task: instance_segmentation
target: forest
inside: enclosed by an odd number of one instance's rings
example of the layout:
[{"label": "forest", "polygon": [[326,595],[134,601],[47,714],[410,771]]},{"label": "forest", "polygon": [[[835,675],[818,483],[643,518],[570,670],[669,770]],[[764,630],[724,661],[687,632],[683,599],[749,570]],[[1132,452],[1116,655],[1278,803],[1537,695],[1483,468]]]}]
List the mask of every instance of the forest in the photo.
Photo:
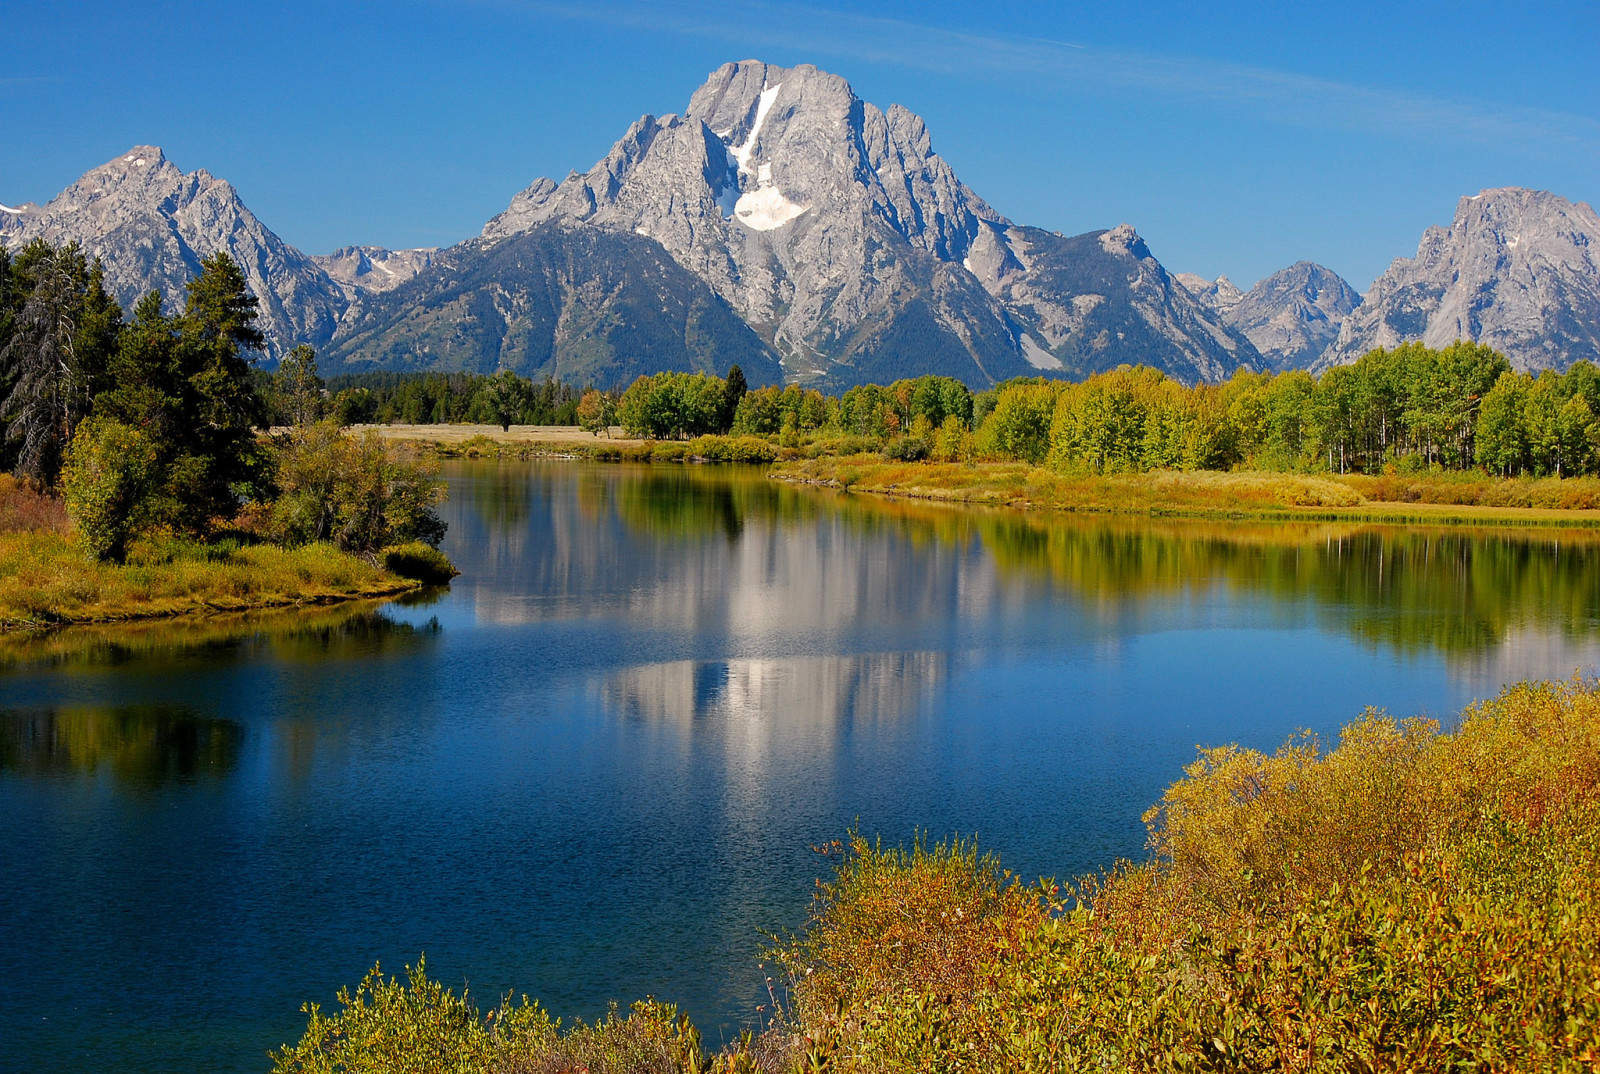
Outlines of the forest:
[{"label": "forest", "polygon": [[[205,598],[203,574],[244,602],[237,589],[268,585],[277,601],[327,582],[327,595],[384,587],[383,572],[355,569],[341,555],[440,578],[450,569],[436,548],[445,528],[435,509],[445,493],[433,466],[406,458],[376,437],[350,438],[327,413],[327,400],[310,348],[295,349],[260,390],[253,366],[263,341],[242,271],[225,253],[205,260],[187,288],[181,311],[171,311],[158,290],[142,297],[128,318],[106,290],[102,268],[75,245],[57,248],[36,240],[12,256],[0,248],[0,411],[8,476],[0,490],[0,622],[53,622],[115,590],[136,606],[150,586],[123,587],[127,577],[79,562],[114,566],[136,560],[172,582],[194,564],[233,562],[240,572],[201,570],[192,576],[195,600]],[[274,410],[289,423],[275,436],[260,435]]]}]

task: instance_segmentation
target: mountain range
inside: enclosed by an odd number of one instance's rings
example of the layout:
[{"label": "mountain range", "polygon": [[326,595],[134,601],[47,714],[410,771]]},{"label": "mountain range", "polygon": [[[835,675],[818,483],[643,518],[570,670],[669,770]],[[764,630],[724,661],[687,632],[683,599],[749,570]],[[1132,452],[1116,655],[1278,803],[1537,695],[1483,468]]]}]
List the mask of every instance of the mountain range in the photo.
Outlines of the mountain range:
[{"label": "mountain range", "polygon": [[175,304],[202,257],[226,249],[241,265],[258,299],[270,358],[303,341],[317,346],[325,369],[502,369],[612,386],[661,369],[720,372],[737,360],[753,383],[803,382],[832,389],[934,372],[982,385],[1021,374],[1079,377],[1124,363],[1151,364],[1186,382],[1221,380],[1236,370],[1319,369],[1404,340],[1478,339],[1504,351],[1518,368],[1561,368],[1580,358],[1600,359],[1600,223],[1591,207],[1547,193],[1506,187],[1461,200],[1451,227],[1427,229],[1416,258],[1397,260],[1363,298],[1333,271],[1303,260],[1242,291],[1227,279],[1169,273],[1130,224],[1072,237],[1010,221],[964,184],[934,148],[924,120],[898,104],[883,110],[858,98],[845,80],[806,64],[786,69],[748,60],[715,70],[679,114],[643,115],[589,171],[533,182],[474,237],[447,249],[401,250],[352,245],[325,256],[305,256],[256,219],[230,184],[202,170],[184,174],[157,147],[141,146],[87,173],[45,206],[0,207],[0,244],[77,241],[105,263],[109,285],[125,306],[156,286]]}]

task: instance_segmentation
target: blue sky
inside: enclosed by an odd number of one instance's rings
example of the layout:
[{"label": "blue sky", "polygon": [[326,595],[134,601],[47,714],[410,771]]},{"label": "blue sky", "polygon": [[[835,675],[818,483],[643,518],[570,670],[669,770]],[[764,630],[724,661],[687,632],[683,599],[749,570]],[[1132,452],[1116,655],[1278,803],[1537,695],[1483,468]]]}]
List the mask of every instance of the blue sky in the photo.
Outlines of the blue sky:
[{"label": "blue sky", "polygon": [[884,107],[897,101],[927,118],[936,148],[981,196],[1014,220],[1072,233],[1132,222],[1169,270],[1228,275],[1243,285],[1302,257],[1327,264],[1363,290],[1393,257],[1412,255],[1423,227],[1449,222],[1458,196],[1501,184],[1538,187],[1592,203],[1600,197],[1600,6],[1593,3],[1216,4],[910,3],[627,2],[623,0],[453,0],[369,2],[62,4],[0,0],[8,63],[0,82],[0,202],[45,201],[83,172],[136,144],[158,144],[185,171],[202,167],[231,181],[268,227],[312,254],[350,243],[442,246],[469,236],[536,177],[589,168],[639,114],[679,111],[708,72],[731,58],[814,64],[847,77],[862,98]]}]

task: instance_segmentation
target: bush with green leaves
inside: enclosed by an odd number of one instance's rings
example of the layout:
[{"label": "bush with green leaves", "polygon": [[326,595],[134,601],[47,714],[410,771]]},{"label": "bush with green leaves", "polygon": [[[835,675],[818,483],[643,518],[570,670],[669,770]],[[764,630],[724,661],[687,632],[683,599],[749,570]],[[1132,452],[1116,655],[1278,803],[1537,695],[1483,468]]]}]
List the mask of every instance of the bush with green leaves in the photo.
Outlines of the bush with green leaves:
[{"label": "bush with green leaves", "polygon": [[277,538],[291,544],[330,540],[347,551],[372,553],[386,546],[414,541],[437,547],[446,529],[436,510],[445,493],[434,463],[407,455],[403,447],[387,443],[371,431],[354,438],[333,422],[324,422],[306,429],[301,437],[279,444],[276,454],[276,495],[270,506],[271,529]]},{"label": "bush with green leaves", "polygon": [[69,446],[63,483],[69,516],[87,553],[94,559],[121,563],[125,559],[129,538],[144,520],[151,491],[157,477],[157,448],[143,431],[109,418],[89,418],[79,426]]}]

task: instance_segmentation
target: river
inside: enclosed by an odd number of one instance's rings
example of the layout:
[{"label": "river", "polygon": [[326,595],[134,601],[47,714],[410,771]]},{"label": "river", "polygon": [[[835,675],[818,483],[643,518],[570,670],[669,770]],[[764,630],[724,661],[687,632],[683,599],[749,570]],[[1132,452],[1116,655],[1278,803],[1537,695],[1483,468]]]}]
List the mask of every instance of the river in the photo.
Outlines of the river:
[{"label": "river", "polygon": [[396,973],[425,953],[429,973],[489,1004],[514,988],[570,1019],[651,994],[687,1008],[712,1046],[766,1015],[762,937],[800,926],[823,861],[812,848],[854,829],[896,843],[957,833],[977,838],[1023,876],[1075,876],[1145,852],[1141,815],[1202,745],[1232,742],[1270,750],[1301,728],[1329,737],[1367,705],[1443,719],[1519,677],[1565,677],[1600,664],[1600,534],[1506,529],[1460,531],[1064,517],[948,508],[791,488],[738,468],[550,463],[450,463],[447,551],[464,573],[450,588],[405,603],[61,634],[0,647],[0,1071],[257,1071],[304,1026],[303,1001],[323,1003],[377,962]]}]

